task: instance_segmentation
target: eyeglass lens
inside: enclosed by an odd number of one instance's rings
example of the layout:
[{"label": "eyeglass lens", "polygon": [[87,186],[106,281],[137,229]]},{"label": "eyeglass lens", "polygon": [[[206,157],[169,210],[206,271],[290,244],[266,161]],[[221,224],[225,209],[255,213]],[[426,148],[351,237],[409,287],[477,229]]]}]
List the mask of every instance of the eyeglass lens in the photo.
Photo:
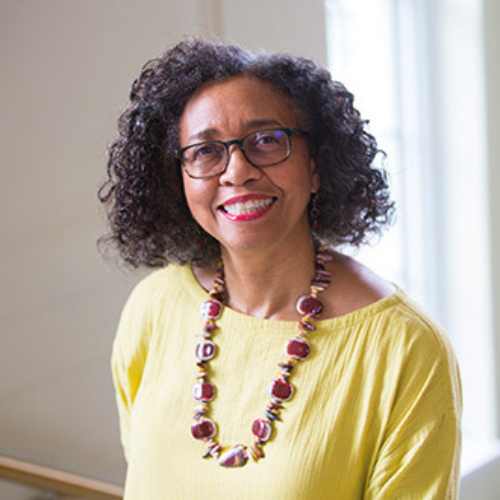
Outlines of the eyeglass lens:
[{"label": "eyeglass lens", "polygon": [[225,169],[228,158],[229,145],[234,143],[240,146],[247,160],[252,164],[256,166],[269,166],[280,162],[286,159],[290,152],[290,147],[288,134],[283,130],[263,130],[252,133],[238,141],[230,141],[227,143],[220,141],[211,141],[193,145],[184,150],[183,157],[184,165],[190,175],[202,177],[217,174]]}]

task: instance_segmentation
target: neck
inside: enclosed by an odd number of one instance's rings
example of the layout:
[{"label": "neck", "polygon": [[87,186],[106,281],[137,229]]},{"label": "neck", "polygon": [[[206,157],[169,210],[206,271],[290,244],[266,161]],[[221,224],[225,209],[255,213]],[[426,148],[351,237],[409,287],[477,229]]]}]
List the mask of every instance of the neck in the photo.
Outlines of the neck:
[{"label": "neck", "polygon": [[285,252],[277,250],[255,255],[244,255],[223,249],[222,254],[225,276],[225,301],[228,306],[245,314],[261,318],[283,320],[293,320],[297,318],[296,303],[300,296],[308,293],[310,281],[314,275],[314,246],[312,240],[308,239],[297,244],[291,251]]}]

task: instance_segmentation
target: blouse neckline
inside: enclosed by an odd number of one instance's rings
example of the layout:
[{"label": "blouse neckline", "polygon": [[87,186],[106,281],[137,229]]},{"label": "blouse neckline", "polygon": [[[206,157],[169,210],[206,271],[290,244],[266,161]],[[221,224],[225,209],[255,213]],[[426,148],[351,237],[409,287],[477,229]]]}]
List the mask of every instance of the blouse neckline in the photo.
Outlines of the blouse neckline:
[{"label": "blouse neckline", "polygon": [[[382,312],[403,302],[406,298],[405,293],[395,284],[395,292],[366,306],[341,316],[316,320],[315,325],[319,331],[326,329],[347,327],[364,321]],[[225,305],[222,320],[227,321],[235,325],[239,325],[244,328],[257,329],[263,329],[267,325],[287,331],[294,328],[298,320],[284,320],[264,319],[248,315],[235,310]],[[194,300],[200,304],[204,301],[208,299],[208,293],[201,285],[194,274],[190,265],[178,266],[179,273],[183,275],[185,285],[187,290]]]}]

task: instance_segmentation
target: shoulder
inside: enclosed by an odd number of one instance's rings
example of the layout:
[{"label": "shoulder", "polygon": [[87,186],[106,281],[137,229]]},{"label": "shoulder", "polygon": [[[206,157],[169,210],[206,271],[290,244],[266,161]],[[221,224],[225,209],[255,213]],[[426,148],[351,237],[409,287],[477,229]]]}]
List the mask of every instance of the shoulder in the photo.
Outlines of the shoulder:
[{"label": "shoulder", "polygon": [[121,314],[114,344],[114,356],[120,355],[125,357],[134,356],[147,351],[152,336],[155,329],[154,326],[161,314],[168,308],[168,304],[180,303],[175,296],[190,286],[189,276],[191,271],[185,266],[172,264],[164,268],[158,269],[145,277],[134,287],[127,300]]},{"label": "shoulder", "polygon": [[174,285],[176,283],[184,279],[187,275],[186,266],[182,266],[175,264],[171,264],[167,266],[153,271],[138,282],[133,289],[128,299],[127,303],[141,303],[148,300],[159,292]]},{"label": "shoulder", "polygon": [[373,331],[372,345],[377,358],[384,366],[384,376],[397,381],[399,398],[405,399],[409,405],[424,394],[436,407],[444,411],[451,410],[455,413],[460,413],[462,390],[458,363],[451,340],[440,324],[423,310],[421,306],[408,297],[402,290],[398,289],[393,297],[393,305],[374,319],[376,325]]},{"label": "shoulder", "polygon": [[138,282],[131,292],[122,312],[122,316],[153,314],[160,308],[164,307],[164,302],[170,298],[173,302],[178,295],[193,288],[194,282],[193,276],[189,266],[183,266],[175,264],[171,264],[163,268],[155,270]]},{"label": "shoulder", "polygon": [[436,377],[447,381],[452,393],[457,395],[461,392],[457,362],[450,339],[439,323],[428,315],[423,308],[410,298],[400,289],[377,275],[365,266],[351,258],[336,253],[331,266],[332,278],[330,289],[331,293],[326,296],[327,311],[330,316],[355,327],[349,331],[357,340],[365,345],[367,355],[374,367],[402,380],[409,384],[417,379],[426,379],[428,374],[433,373]]},{"label": "shoulder", "polygon": [[325,311],[327,317],[334,317],[343,316],[362,309],[393,294],[396,290],[395,286],[379,276],[361,263],[351,258],[336,252],[333,255],[333,261],[329,264],[329,269],[332,273],[331,284],[324,295]]},{"label": "shoulder", "polygon": [[374,318],[377,326],[377,338],[391,349],[398,348],[414,361],[423,360],[430,363],[439,362],[451,365],[456,363],[454,351],[450,338],[438,321],[430,316],[417,302],[412,299],[401,289],[397,288],[394,294],[386,300],[390,305],[380,315]]},{"label": "shoulder", "polygon": [[396,286],[378,275],[363,264],[349,257],[335,252],[331,268],[332,275],[331,284],[325,295],[326,304],[330,317],[351,316],[372,321],[374,326],[386,336],[405,337],[407,342],[412,338],[447,349],[449,342],[442,328],[415,302]]}]

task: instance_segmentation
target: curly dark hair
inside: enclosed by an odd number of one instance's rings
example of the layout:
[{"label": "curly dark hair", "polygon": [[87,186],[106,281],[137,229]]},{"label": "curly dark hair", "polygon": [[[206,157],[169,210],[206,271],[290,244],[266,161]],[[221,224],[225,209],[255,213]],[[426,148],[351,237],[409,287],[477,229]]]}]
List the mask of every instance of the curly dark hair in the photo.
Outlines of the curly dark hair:
[{"label": "curly dark hair", "polygon": [[99,191],[99,199],[107,206],[111,232],[103,241],[116,245],[122,258],[133,266],[161,267],[171,262],[210,264],[220,255],[219,243],[199,227],[191,215],[184,194],[180,165],[175,153],[179,146],[179,122],[186,104],[197,89],[209,83],[223,81],[238,75],[249,75],[270,83],[277,90],[290,98],[295,105],[301,126],[309,132],[309,144],[321,180],[317,198],[318,227],[311,230],[315,241],[334,246],[345,244],[358,246],[390,222],[393,208],[389,195],[385,171],[372,166],[375,157],[379,152],[376,141],[364,128],[365,123],[353,105],[353,97],[340,82],[333,81],[329,72],[308,59],[286,54],[252,53],[234,45],[195,39],[181,42],[162,55],[148,62],[132,85],[129,105],[119,119],[119,135],[109,147],[108,178]]}]

